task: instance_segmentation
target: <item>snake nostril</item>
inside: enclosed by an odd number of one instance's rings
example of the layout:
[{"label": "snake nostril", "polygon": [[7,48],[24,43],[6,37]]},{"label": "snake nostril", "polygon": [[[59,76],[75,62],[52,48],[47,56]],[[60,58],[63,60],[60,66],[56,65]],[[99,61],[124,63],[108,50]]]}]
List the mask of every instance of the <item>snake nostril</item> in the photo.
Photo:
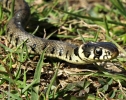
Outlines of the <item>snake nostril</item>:
[{"label": "snake nostril", "polygon": [[111,54],[108,50],[107,53],[108,55],[112,55]]}]

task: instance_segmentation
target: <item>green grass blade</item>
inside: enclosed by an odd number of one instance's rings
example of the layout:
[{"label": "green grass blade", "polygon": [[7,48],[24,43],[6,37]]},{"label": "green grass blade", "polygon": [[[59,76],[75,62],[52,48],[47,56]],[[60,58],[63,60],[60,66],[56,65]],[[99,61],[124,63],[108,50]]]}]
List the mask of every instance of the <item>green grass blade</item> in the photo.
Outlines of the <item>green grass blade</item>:
[{"label": "green grass blade", "polygon": [[109,31],[108,22],[106,18],[107,17],[104,17],[104,21],[106,30],[107,32],[106,31],[107,35],[108,36],[110,37]]},{"label": "green grass blade", "polygon": [[12,16],[14,15],[14,10],[15,0],[12,0],[11,11],[11,16],[10,14],[9,19],[13,17]]},{"label": "green grass blade", "polygon": [[36,79],[34,80],[33,81],[33,82],[25,87],[22,91],[23,94],[25,91],[26,91],[35,84],[38,80]]},{"label": "green grass blade", "polygon": [[[63,13],[70,14],[72,16],[74,16],[80,18],[88,19],[94,21],[96,21],[103,22],[103,18],[97,18],[93,17],[89,16],[91,17],[87,16],[77,15],[77,14],[65,11],[61,10],[58,10],[63,12],[65,12]],[[124,23],[122,23],[115,21],[108,20],[109,25],[110,24],[114,24],[117,25],[126,26],[126,24]]]},{"label": "green grass blade", "polygon": [[[1,91],[3,92],[9,96],[8,99],[9,100],[22,100],[19,95],[11,93],[5,92],[7,91]],[[9,98],[10,96],[11,98],[12,99]]]},{"label": "green grass blade", "polygon": [[121,1],[119,0],[110,0],[115,7],[119,10],[122,15],[124,15],[125,18],[126,16],[126,10],[123,5]]},{"label": "green grass blade", "polygon": [[50,82],[50,83],[48,87],[48,89],[46,93],[46,100],[49,100],[49,94],[52,86],[54,82],[55,81],[56,81],[57,74],[58,72],[58,68],[57,68],[53,77]]},{"label": "green grass blade", "polygon": [[37,80],[35,84],[33,85],[31,95],[31,100],[38,100],[39,96],[38,94],[39,90],[39,85],[38,84],[40,83],[41,69],[43,65],[44,54],[46,49],[42,52],[42,53],[40,57],[39,61],[36,68],[34,76],[34,80]]},{"label": "green grass blade", "polygon": [[79,35],[83,43],[85,43],[86,42],[82,35],[79,31],[78,29],[77,32]]}]

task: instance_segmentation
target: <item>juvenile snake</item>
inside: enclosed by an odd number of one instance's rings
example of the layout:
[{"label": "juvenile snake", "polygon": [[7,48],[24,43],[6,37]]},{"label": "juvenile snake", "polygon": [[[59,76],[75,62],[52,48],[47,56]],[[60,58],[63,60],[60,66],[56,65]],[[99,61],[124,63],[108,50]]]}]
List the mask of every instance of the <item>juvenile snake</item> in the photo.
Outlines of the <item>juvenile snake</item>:
[{"label": "juvenile snake", "polygon": [[[26,21],[28,18],[30,14],[30,10],[28,4],[23,0],[15,0],[14,12],[14,16],[10,19],[7,25],[7,32],[6,30],[7,39],[9,42],[15,46],[17,46],[23,42],[23,41],[27,40],[26,43],[28,50],[29,53],[41,54],[43,51],[44,50],[46,49],[45,56],[57,58],[65,61],[70,63],[77,64],[88,64],[96,62],[105,61],[113,59],[117,57],[119,53],[118,49],[117,48],[113,43],[109,42],[89,42],[78,46],[71,44],[59,41],[53,40],[47,40],[30,34],[24,30],[23,25]],[[13,0],[0,0],[0,3],[1,1],[4,7],[10,8],[11,4]]]}]

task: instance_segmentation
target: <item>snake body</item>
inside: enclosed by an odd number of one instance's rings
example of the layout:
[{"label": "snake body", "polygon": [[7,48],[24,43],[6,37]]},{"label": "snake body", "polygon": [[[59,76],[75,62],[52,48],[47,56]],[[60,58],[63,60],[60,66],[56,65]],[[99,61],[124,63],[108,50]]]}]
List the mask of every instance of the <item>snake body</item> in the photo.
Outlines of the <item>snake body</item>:
[{"label": "snake body", "polygon": [[[117,48],[113,43],[109,42],[91,42],[85,43],[79,46],[59,41],[53,40],[47,40],[30,34],[24,30],[23,25],[26,21],[28,18],[30,14],[30,10],[28,4],[23,0],[15,0],[14,9],[14,14],[12,18],[9,21],[7,25],[7,32],[6,30],[7,39],[9,42],[15,46],[17,46],[23,42],[24,41],[26,41],[26,45],[28,49],[29,54],[30,53],[41,54],[46,48],[45,55],[45,56],[58,58],[62,60],[64,60],[70,63],[77,64],[89,64],[91,63],[103,61],[110,60],[116,57],[119,53]],[[9,9],[13,0],[1,0],[2,4]]]}]

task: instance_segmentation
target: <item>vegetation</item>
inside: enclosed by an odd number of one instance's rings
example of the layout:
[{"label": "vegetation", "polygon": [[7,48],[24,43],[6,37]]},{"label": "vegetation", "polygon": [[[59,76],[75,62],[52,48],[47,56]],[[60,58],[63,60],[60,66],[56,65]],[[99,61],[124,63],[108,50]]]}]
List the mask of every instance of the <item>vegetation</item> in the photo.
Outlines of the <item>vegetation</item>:
[{"label": "vegetation", "polygon": [[3,10],[2,4],[0,4],[0,52],[0,99],[21,100],[36,100],[34,99],[46,100],[50,99],[56,100],[60,99],[69,100],[110,100],[114,99],[119,100],[126,100],[126,77],[125,73],[126,63],[125,64],[126,58],[125,46],[126,44],[126,9],[126,2],[123,0],[113,0],[101,2],[92,1],[83,4],[82,0],[63,0],[65,1],[57,0],[52,0],[43,1],[40,3],[34,0],[26,0],[30,6],[31,16],[25,28],[25,29],[29,34],[33,34],[40,37],[49,39],[53,39],[61,41],[73,43],[77,45],[87,42],[92,41],[109,41],[114,43],[118,47],[120,51],[120,55],[117,59],[107,62],[89,65],[77,65],[69,64],[66,62],[49,59],[44,58],[44,51],[41,56],[38,55],[28,54],[26,45],[21,50],[20,47],[26,43],[24,42],[18,47],[14,47],[9,44],[5,37],[6,27],[7,22],[11,18],[13,14],[13,10]]}]

